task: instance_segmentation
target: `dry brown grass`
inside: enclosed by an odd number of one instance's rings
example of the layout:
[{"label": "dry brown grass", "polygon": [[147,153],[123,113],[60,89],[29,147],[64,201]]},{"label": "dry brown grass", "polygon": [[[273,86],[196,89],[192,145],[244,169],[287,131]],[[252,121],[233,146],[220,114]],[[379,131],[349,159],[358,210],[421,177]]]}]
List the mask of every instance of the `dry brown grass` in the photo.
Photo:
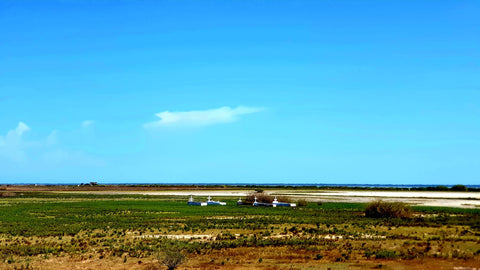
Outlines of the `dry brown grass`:
[{"label": "dry brown grass", "polygon": [[0,192],[0,197],[15,197],[17,194],[14,192],[2,192],[1,194]]},{"label": "dry brown grass", "polygon": [[258,202],[267,203],[272,203],[274,199],[274,196],[272,196],[266,193],[262,192],[252,192],[247,195],[244,201],[244,203],[249,204],[253,204],[256,196]]},{"label": "dry brown grass", "polygon": [[[335,262],[335,258],[345,251],[338,249],[323,253],[324,257],[319,260],[313,260],[317,252],[293,248],[282,247],[278,248],[268,247],[252,247],[250,248],[242,248],[219,250],[213,251],[209,254],[195,255],[189,255],[188,260],[178,269],[232,269],[236,270],[257,269],[270,270],[297,269],[377,269],[380,264],[383,269],[411,269],[415,270],[426,269],[450,270],[455,269],[475,269],[480,267],[480,262],[475,260],[460,260],[425,258],[421,260],[408,260],[360,259],[344,262]],[[96,257],[89,259],[81,259],[79,255],[48,258],[35,257],[29,258],[29,268],[33,269],[56,270],[70,269],[74,270],[101,269],[121,270],[128,269],[136,270],[159,269],[167,269],[158,267],[158,261],[153,258],[129,259],[125,264],[121,258],[108,258],[100,259]],[[0,262],[0,269],[21,269],[21,265],[26,266],[24,261],[11,264]],[[262,258],[261,263],[258,258]]]}]

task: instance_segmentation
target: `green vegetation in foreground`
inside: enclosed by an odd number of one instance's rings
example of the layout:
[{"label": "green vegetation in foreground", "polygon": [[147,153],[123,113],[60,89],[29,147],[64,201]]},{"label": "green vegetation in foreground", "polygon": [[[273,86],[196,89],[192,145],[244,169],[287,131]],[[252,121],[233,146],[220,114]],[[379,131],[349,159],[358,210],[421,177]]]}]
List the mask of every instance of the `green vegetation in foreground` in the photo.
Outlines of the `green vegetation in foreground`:
[{"label": "green vegetation in foreground", "polygon": [[[233,229],[238,230],[256,230],[267,229],[270,225],[291,224],[315,224],[321,220],[329,224],[339,224],[350,218],[362,216],[363,204],[341,203],[326,203],[321,206],[313,205],[304,209],[297,210],[281,208],[258,208],[246,206],[238,207],[235,200],[227,199],[228,206],[191,207],[186,204],[186,199],[170,196],[153,197],[134,195],[125,196],[119,195],[67,194],[27,194],[21,197],[2,199],[0,206],[1,215],[0,220],[1,224],[0,233],[12,235],[33,236],[52,236],[75,235],[83,231],[98,229],[102,230],[117,229],[132,231],[155,230],[171,233],[189,232],[196,233],[212,229],[217,230]],[[341,210],[336,216],[331,216],[330,212]]]},{"label": "green vegetation in foreground", "polygon": [[[430,207],[413,207],[414,213],[412,218],[369,218],[364,215],[366,205],[359,203],[311,203],[297,209],[236,206],[236,200],[224,198],[228,205],[202,207],[188,206],[185,198],[165,196],[26,193],[22,197],[0,198],[0,260],[14,256],[27,257],[36,255],[91,254],[98,256],[124,256],[142,258],[152,256],[164,247],[174,245],[192,254],[204,254],[212,250],[243,247],[291,247],[308,252],[318,254],[318,258],[328,257],[332,250],[345,250],[334,260],[345,261],[362,258],[410,259],[428,257],[478,259],[480,252],[480,209],[465,209]],[[213,235],[213,239],[202,241],[193,239],[173,240],[153,235]],[[332,240],[331,236],[341,237],[344,241]]]}]

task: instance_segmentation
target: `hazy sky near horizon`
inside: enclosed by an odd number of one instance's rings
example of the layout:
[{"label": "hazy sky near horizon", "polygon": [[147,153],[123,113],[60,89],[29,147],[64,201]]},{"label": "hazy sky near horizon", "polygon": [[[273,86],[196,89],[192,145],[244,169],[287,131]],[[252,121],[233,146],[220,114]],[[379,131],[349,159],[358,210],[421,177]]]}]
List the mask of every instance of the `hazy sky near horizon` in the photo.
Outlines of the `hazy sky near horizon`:
[{"label": "hazy sky near horizon", "polygon": [[480,184],[480,1],[197,1],[6,1],[0,2],[0,183],[77,183],[89,181],[104,183],[239,183],[448,184]]}]

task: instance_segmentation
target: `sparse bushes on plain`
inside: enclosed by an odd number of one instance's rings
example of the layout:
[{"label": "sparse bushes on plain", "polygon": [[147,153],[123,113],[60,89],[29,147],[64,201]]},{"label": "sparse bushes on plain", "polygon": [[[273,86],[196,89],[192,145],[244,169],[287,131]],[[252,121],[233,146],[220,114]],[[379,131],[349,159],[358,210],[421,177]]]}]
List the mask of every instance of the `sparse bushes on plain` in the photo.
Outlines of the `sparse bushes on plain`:
[{"label": "sparse bushes on plain", "polygon": [[381,218],[408,218],[412,216],[413,212],[411,208],[407,204],[399,202],[387,202],[380,200],[376,200],[378,201],[374,201],[367,205],[365,212],[366,217]]},{"label": "sparse bushes on plain", "polygon": [[[434,258],[474,260],[480,253],[478,216],[480,209],[441,208],[426,206],[414,207],[415,211],[424,215],[410,219],[393,218],[377,219],[361,217],[366,209],[364,204],[336,202],[323,202],[322,207],[310,201],[307,207],[301,207],[295,211],[257,207],[238,207],[231,205],[237,200],[229,199],[227,207],[202,207],[194,208],[186,206],[185,200],[166,197],[160,204],[158,198],[130,196],[122,200],[110,195],[50,194],[28,194],[24,197],[41,198],[44,203],[38,203],[39,199],[31,200],[19,200],[15,198],[1,198],[0,214],[0,267],[13,267],[32,259],[35,263],[42,258],[50,257],[55,260],[68,254],[75,258],[98,260],[103,258],[104,263],[109,264],[115,260],[126,269],[135,267],[147,270],[164,270],[168,268],[162,263],[179,262],[174,258],[182,254],[191,258],[190,265],[201,263],[206,268],[228,268],[235,264],[246,266],[262,257],[263,263],[272,264],[284,259],[281,254],[285,250],[298,249],[308,262],[352,262],[362,257],[381,260]],[[158,256],[157,251],[169,255],[165,250],[174,248],[178,253],[171,256]],[[179,238],[155,237],[168,234],[180,236]],[[178,264],[175,269],[183,269],[186,264]],[[258,251],[267,246],[268,252]],[[228,261],[227,255],[233,257],[233,261]],[[9,262],[11,258],[21,262]],[[65,202],[65,198],[76,199]],[[248,258],[247,262],[240,262],[244,258]],[[377,205],[376,211],[383,208]],[[277,196],[280,202],[285,200]],[[141,258],[142,264],[136,264]],[[48,216],[55,218],[40,218]]]}]

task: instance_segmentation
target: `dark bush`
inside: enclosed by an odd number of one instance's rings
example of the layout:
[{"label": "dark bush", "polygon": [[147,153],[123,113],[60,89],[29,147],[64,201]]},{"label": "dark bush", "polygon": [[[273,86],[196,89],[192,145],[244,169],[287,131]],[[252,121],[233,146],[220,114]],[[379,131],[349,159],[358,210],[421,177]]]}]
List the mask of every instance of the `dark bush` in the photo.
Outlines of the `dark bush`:
[{"label": "dark bush", "polygon": [[379,200],[374,201],[367,205],[365,212],[366,217],[381,218],[407,218],[412,216],[412,210],[407,204],[399,202],[386,202]]},{"label": "dark bush", "polygon": [[300,207],[306,207],[308,204],[306,200],[305,199],[301,199],[297,201],[297,206]]},{"label": "dark bush", "polygon": [[436,187],[436,190],[441,191],[448,191],[448,187],[440,185]]},{"label": "dark bush", "polygon": [[466,186],[462,185],[455,185],[451,187],[451,190],[454,191],[466,191],[469,189]]},{"label": "dark bush", "polygon": [[244,202],[246,204],[253,204],[255,197],[257,198],[257,202],[268,203],[272,203],[274,199],[274,197],[265,193],[261,192],[254,192],[247,195]]},{"label": "dark bush", "polygon": [[177,247],[168,247],[164,252],[158,256],[159,263],[162,265],[166,266],[168,270],[173,270],[177,268],[177,266],[178,266],[184,262],[186,258],[181,252],[181,250]]},{"label": "dark bush", "polygon": [[[257,198],[257,202],[266,203],[272,203],[275,197],[266,193],[262,192],[252,192],[247,195],[244,201],[245,204],[253,204],[256,196]],[[292,201],[289,197],[283,196],[276,196],[278,201],[281,202],[291,203]]]}]

